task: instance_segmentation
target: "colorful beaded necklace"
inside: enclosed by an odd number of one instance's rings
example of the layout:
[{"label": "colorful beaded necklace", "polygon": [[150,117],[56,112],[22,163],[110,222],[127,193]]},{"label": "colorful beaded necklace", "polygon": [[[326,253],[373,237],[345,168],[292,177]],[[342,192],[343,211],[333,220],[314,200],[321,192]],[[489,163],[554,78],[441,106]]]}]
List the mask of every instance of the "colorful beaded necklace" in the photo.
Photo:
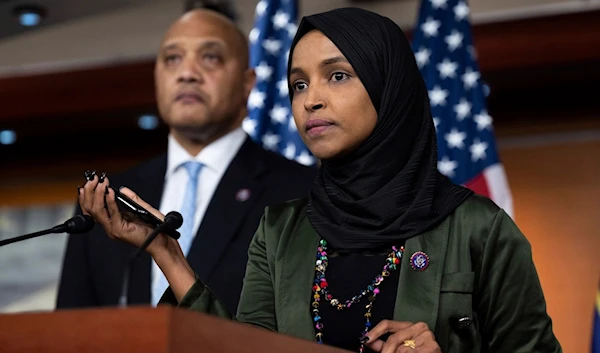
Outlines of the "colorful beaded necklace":
[{"label": "colorful beaded necklace", "polygon": [[371,326],[370,320],[373,303],[380,292],[379,287],[386,277],[396,270],[404,251],[404,247],[392,247],[392,251],[388,256],[384,267],[381,273],[376,276],[372,283],[358,294],[343,303],[338,299],[334,298],[329,292],[328,285],[325,275],[328,263],[327,250],[327,242],[321,239],[317,252],[316,269],[316,274],[313,287],[313,298],[312,309],[315,325],[317,343],[323,344],[323,325],[319,311],[320,300],[323,298],[339,311],[349,308],[354,304],[359,303],[363,297],[369,294],[368,302],[364,316],[366,320],[364,331],[361,332],[359,353],[364,352],[364,347],[363,338],[368,332]]}]

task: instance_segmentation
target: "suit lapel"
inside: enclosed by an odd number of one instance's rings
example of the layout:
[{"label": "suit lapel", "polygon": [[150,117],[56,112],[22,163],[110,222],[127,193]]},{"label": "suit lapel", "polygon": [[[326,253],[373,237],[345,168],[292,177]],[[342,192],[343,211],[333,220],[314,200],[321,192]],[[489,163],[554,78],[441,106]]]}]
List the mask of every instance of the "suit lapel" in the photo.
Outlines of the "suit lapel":
[{"label": "suit lapel", "polygon": [[[137,179],[133,185],[135,185],[135,192],[144,200],[154,207],[159,209],[164,185],[164,179],[166,171],[167,158],[165,154],[150,162],[139,170],[137,174]],[[141,257],[134,266],[132,272],[129,299],[130,303],[149,303],[151,299],[150,286],[151,288],[151,258],[148,253],[144,252]]]},{"label": "suit lapel", "polygon": [[[188,254],[188,260],[202,280],[207,281],[218,261],[235,235],[237,230],[245,216],[254,205],[262,191],[267,186],[261,177],[267,170],[261,153],[260,147],[255,144],[247,137],[244,143],[223,176],[210,202]],[[250,193],[250,197],[244,201],[236,200],[236,194],[243,189]]]},{"label": "suit lapel", "polygon": [[314,341],[315,333],[312,316],[307,308],[311,307],[311,296],[315,273],[315,257],[320,238],[305,215],[298,224],[297,229],[293,231],[288,244],[285,245],[285,255],[281,259],[281,275],[277,277],[279,281],[279,287],[275,289],[279,298],[277,306],[283,308],[285,313],[278,324],[279,330],[291,335]]},{"label": "suit lapel", "polygon": [[[431,330],[435,330],[438,313],[440,288],[448,243],[449,229],[449,220],[446,220],[436,228],[421,235],[411,238],[406,241],[404,254],[400,271],[400,275],[394,313],[394,321],[425,322]],[[417,252],[424,252],[429,258],[429,264],[422,272],[412,269],[410,257]]]}]

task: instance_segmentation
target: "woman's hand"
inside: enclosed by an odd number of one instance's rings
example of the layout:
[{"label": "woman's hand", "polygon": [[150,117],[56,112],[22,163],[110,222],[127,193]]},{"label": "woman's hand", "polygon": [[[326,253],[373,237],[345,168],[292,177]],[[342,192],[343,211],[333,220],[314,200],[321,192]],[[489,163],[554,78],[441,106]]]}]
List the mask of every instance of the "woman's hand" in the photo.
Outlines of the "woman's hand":
[{"label": "woman's hand", "polygon": [[[114,190],[109,187],[110,180],[106,178],[101,184],[95,175],[91,181],[87,181],[83,188],[79,190],[79,202],[83,212],[93,217],[104,229],[110,238],[127,242],[137,247],[141,246],[153,229],[141,222],[130,221],[123,218],[116,203]],[[179,245],[178,241],[161,233],[149,244],[146,250],[153,258],[167,279],[178,301],[187,293],[195,281],[195,274],[185,257]],[[122,187],[121,192],[161,220],[164,220],[164,215],[140,198],[133,191]]]},{"label": "woman's hand", "polygon": [[[110,238],[125,241],[139,248],[152,231],[150,227],[141,222],[130,221],[123,218],[118,208],[115,198],[115,193],[113,189],[109,188],[110,182],[106,177],[103,183],[99,183],[99,177],[95,176],[91,181],[87,181],[83,188],[79,192],[79,202],[84,214],[89,214],[102,226]],[[166,251],[178,243],[163,234],[159,234],[145,250],[153,256],[154,256]],[[157,210],[138,197],[134,192],[126,188],[122,188],[121,192],[143,207],[159,219],[163,220],[164,216]]]},{"label": "woman's hand", "polygon": [[[433,334],[426,324],[421,322],[417,323],[403,322],[387,320],[383,320],[377,325],[366,335],[369,339],[365,344],[372,350],[376,352],[387,353],[441,353],[441,349],[437,343]],[[381,340],[380,337],[388,333],[390,334],[386,341]]]}]

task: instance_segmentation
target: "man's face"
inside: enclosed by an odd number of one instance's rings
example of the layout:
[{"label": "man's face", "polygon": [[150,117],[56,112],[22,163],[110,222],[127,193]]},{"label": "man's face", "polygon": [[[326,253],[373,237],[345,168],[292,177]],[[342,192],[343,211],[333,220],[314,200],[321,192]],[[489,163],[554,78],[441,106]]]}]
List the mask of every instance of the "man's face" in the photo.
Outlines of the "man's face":
[{"label": "man's face", "polygon": [[205,139],[212,135],[226,132],[236,127],[244,117],[247,98],[254,83],[253,71],[247,69],[247,49],[243,43],[243,39],[231,25],[217,15],[201,11],[186,14],[169,29],[161,46],[155,68],[156,95],[160,114],[166,124],[177,131]]}]

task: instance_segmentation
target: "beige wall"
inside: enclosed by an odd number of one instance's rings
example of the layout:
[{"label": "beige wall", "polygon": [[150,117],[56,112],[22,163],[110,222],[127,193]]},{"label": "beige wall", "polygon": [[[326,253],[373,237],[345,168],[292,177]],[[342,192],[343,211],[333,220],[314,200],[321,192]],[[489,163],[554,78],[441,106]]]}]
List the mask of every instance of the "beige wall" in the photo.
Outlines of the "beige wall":
[{"label": "beige wall", "polygon": [[501,148],[501,156],[506,168],[515,203],[515,220],[532,245],[534,258],[548,304],[548,311],[554,321],[554,330],[566,353],[577,353],[588,352],[591,343],[592,321],[596,292],[600,276],[600,140],[585,142],[565,143],[557,145]]}]

